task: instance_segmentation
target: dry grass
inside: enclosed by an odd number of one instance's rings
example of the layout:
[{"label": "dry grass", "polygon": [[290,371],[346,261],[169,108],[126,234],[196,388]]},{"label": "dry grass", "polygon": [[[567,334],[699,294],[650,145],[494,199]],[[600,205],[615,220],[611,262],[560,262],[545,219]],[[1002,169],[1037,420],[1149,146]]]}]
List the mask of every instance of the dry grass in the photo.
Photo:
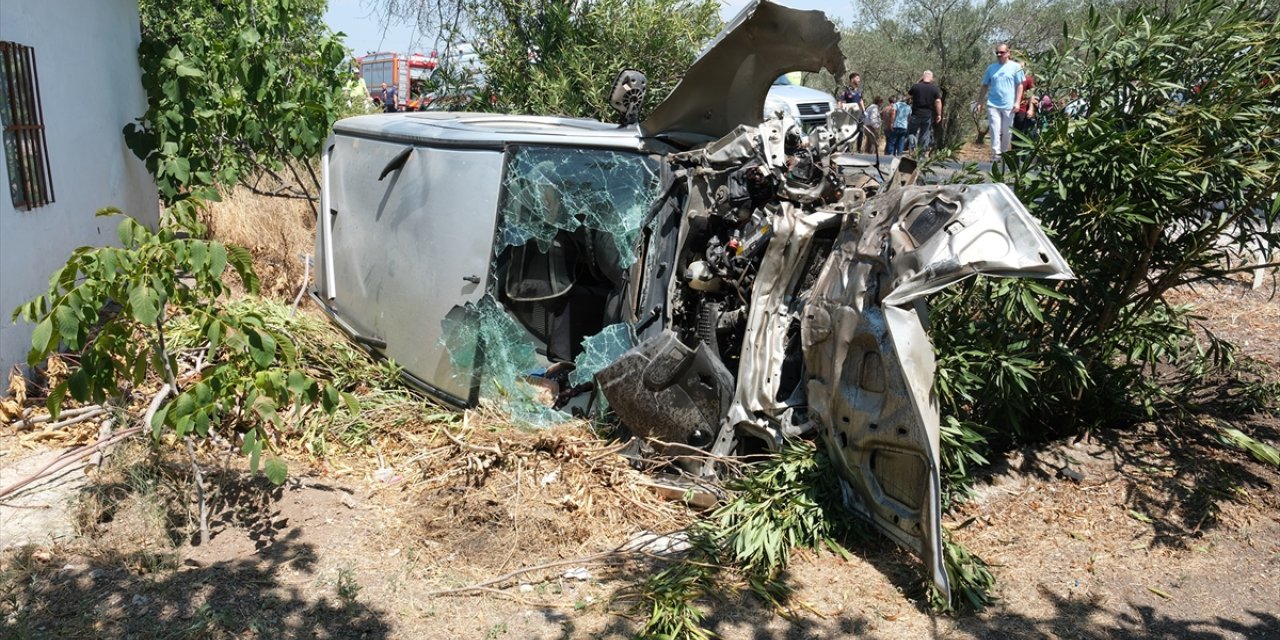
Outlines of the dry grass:
[{"label": "dry grass", "polygon": [[579,421],[532,431],[517,428],[483,410],[466,412],[455,421],[402,426],[395,434],[381,439],[378,448],[388,469],[394,469],[403,510],[414,514],[403,521],[410,544],[449,549],[463,560],[452,569],[476,577],[533,562],[585,555],[614,547],[640,530],[671,531],[687,524],[691,514],[684,506],[667,501],[647,487],[643,475],[616,453],[617,444],[594,436],[585,423]]},{"label": "dry grass", "polygon": [[244,247],[252,253],[256,270],[261,280],[261,291],[263,295],[290,300],[302,285],[304,264],[302,256],[312,254],[315,224],[314,213],[306,201],[300,200],[259,196],[241,188],[236,188],[223,195],[223,202],[214,203],[205,211],[206,221],[212,238],[225,243]]}]

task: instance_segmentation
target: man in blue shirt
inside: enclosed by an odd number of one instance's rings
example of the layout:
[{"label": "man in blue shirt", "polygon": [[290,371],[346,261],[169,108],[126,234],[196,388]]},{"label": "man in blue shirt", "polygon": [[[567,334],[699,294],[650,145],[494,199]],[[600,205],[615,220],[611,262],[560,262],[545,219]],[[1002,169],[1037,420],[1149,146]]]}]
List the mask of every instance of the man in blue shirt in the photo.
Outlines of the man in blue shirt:
[{"label": "man in blue shirt", "polygon": [[901,155],[906,151],[908,120],[911,113],[911,108],[905,95],[897,98],[894,108],[894,117],[891,126],[892,135],[891,140],[892,147],[886,149],[887,154],[896,156]]},{"label": "man in blue shirt", "polygon": [[984,105],[988,111],[993,163],[999,162],[1002,153],[1008,150],[1011,142],[1013,113],[1014,108],[1021,102],[1025,77],[1025,73],[1021,65],[1009,59],[1009,45],[1001,43],[996,48],[997,61],[989,65],[984,75],[975,108],[980,112]]}]

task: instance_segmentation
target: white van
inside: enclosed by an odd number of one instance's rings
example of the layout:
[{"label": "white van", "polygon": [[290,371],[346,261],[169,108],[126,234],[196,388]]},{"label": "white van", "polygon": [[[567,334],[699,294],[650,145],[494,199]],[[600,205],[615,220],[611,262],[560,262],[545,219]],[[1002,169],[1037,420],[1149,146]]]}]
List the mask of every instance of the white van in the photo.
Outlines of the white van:
[{"label": "white van", "polygon": [[770,87],[764,104],[763,117],[767,119],[781,114],[790,116],[798,121],[806,131],[827,123],[827,114],[835,110],[836,102],[832,96],[822,91],[794,84],[786,75],[779,75]]}]

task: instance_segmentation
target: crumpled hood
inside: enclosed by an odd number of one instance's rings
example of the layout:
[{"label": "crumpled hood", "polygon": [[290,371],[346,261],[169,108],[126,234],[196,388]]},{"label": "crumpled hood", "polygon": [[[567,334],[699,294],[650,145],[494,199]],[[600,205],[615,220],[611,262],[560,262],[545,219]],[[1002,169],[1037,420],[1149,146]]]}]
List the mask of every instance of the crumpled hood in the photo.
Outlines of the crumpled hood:
[{"label": "crumpled hood", "polygon": [[766,0],[759,0],[747,5],[703,51],[674,90],[639,126],[646,137],[664,135],[682,139],[723,137],[739,125],[755,125],[761,123],[765,98],[773,81],[785,72],[827,70],[838,78],[844,76],[843,55],[839,49],[840,35],[834,24],[821,11],[792,9]]}]

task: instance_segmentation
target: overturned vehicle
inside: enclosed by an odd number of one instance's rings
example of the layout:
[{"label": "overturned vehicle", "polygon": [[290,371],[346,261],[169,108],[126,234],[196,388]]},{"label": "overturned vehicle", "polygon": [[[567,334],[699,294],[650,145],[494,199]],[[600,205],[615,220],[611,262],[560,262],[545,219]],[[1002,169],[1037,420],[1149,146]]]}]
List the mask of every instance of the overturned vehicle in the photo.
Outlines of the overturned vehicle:
[{"label": "overturned vehicle", "polygon": [[[1072,273],[1034,219],[1005,185],[920,186],[909,158],[881,167],[844,152],[858,132],[847,113],[831,113],[829,124],[806,133],[789,116],[759,121],[771,81],[785,71],[825,69],[843,77],[838,31],[821,13],[761,2],[749,5],[702,54],[677,89],[643,122],[621,126],[586,120],[505,115],[423,113],[358,117],[338,122],[323,157],[323,212],[318,225],[315,300],[354,340],[402,365],[405,377],[429,395],[459,407],[494,400],[529,418],[604,411],[695,475],[714,475],[716,456],[779,448],[787,437],[814,434],[823,438],[843,477],[848,505],[923,558],[937,587],[950,593],[941,551],[938,408],[932,389],[935,357],[925,331],[925,296],[973,274],[1067,279]],[[633,114],[643,77],[622,73],[613,97],[624,118]]]}]

